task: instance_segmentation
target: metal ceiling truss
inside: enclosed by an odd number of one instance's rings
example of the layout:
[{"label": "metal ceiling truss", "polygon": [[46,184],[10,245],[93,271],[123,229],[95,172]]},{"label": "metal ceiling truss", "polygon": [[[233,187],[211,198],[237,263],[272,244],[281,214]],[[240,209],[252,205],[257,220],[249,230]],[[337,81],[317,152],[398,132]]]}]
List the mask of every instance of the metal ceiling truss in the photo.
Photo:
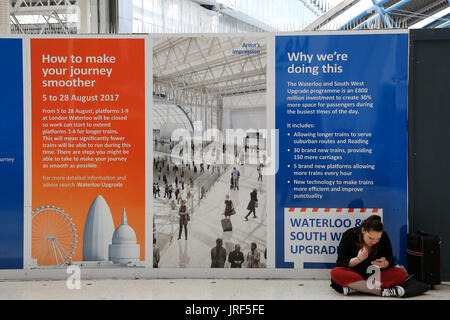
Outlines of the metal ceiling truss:
[{"label": "metal ceiling truss", "polygon": [[[226,53],[239,46],[239,44],[245,41],[245,37],[237,38],[227,37],[219,40],[219,37],[203,38],[200,40],[203,42],[208,41],[208,47],[201,48],[199,42],[199,38],[193,37],[188,38],[182,38],[174,39],[168,38],[167,41],[154,47],[154,57],[157,61],[156,70],[161,73],[165,71],[165,77],[176,77],[188,71],[184,70],[180,72],[168,73],[167,68],[172,62],[172,67],[180,65],[184,65],[189,62],[188,69],[195,72],[206,67],[214,67],[217,63],[221,64],[225,62],[231,63],[234,60],[230,60]],[[205,56],[219,56],[216,60],[207,61]],[[265,44],[260,49],[261,55],[265,55],[266,51]],[[197,61],[203,61],[203,64],[198,64]],[[197,52],[192,48],[196,46]],[[240,60],[239,55],[235,60]]]},{"label": "metal ceiling truss", "polygon": [[[360,3],[360,0],[344,0],[325,13],[304,29],[305,31],[322,30],[335,30],[382,29],[403,28],[407,28],[422,20],[427,18],[450,6],[450,0],[372,0],[373,6],[348,20],[344,23],[340,23],[338,28],[333,22],[338,20],[343,15],[352,7]],[[442,27],[448,27],[450,21],[448,16],[438,18],[427,26],[435,28]]]},{"label": "metal ceiling truss", "polygon": [[32,15],[40,14],[43,12],[55,12],[59,14],[66,13],[77,13],[77,0],[11,0],[11,13],[17,13],[23,15],[27,14]]},{"label": "metal ceiling truss", "polygon": [[[378,20],[382,20],[382,24],[378,23],[380,28],[407,28],[412,25],[421,20],[429,17],[443,9],[449,6],[448,0],[402,0],[397,2],[390,0],[382,0],[375,6],[378,10],[369,15],[362,14],[349,25],[353,25],[352,29],[371,29]],[[349,29],[347,25],[340,29]]]},{"label": "metal ceiling truss", "polygon": [[215,108],[217,104],[217,97],[212,95],[202,94],[201,92],[194,90],[184,90],[178,87],[174,87],[171,83],[166,83],[154,82],[154,99],[159,103],[164,103],[176,105],[180,105],[194,107]]},{"label": "metal ceiling truss", "polygon": [[319,16],[325,13],[330,9],[331,5],[325,0],[300,0],[303,4],[311,10],[317,15]]},{"label": "metal ceiling truss", "polygon": [[359,2],[359,0],[344,0],[329,10],[324,14],[320,16],[314,21],[311,24],[304,28],[304,31],[311,31],[318,30],[323,26],[331,22],[332,21],[341,14],[350,8],[355,4]]},{"label": "metal ceiling truss", "polygon": [[[396,17],[401,20],[406,22],[408,26],[416,23],[431,16],[444,9],[450,7],[450,0],[441,0],[437,1],[434,1],[425,6],[424,6],[417,10],[411,11],[411,8],[407,6],[399,7],[390,11],[391,15]],[[450,21],[449,17],[447,16],[436,19],[432,24],[428,26],[424,26],[424,28],[432,27],[434,28],[441,27]]]},{"label": "metal ceiling truss", "polygon": [[[77,14],[78,10],[77,0],[11,0],[11,6],[10,11],[13,33],[28,34],[72,34],[77,33],[77,24],[68,23],[64,17],[64,15],[73,14]],[[21,24],[20,21],[19,16],[41,16],[44,22],[32,24]]]},{"label": "metal ceiling truss", "polygon": [[[248,38],[240,37],[174,37],[158,39],[153,49],[154,81],[154,90],[156,99],[183,106],[210,108],[217,110],[220,98],[226,96],[247,94],[257,92],[266,92],[266,47],[264,38],[252,38],[250,42]],[[258,43],[259,54],[233,54],[233,49],[241,49],[244,42]]]}]

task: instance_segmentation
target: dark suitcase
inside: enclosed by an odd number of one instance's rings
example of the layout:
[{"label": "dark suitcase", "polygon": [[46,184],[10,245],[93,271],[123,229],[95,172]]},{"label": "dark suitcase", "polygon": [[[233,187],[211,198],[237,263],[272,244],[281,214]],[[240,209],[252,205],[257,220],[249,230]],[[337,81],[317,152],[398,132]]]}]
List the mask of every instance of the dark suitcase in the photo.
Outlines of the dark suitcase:
[{"label": "dark suitcase", "polygon": [[423,232],[419,232],[417,233],[411,233],[407,235],[407,267],[408,273],[412,275],[414,279],[421,281],[429,285],[441,284],[441,244],[442,242],[440,237],[435,235],[427,234]]},{"label": "dark suitcase", "polygon": [[231,219],[222,219],[221,221],[222,227],[224,232],[231,231],[232,231],[232,226]]},{"label": "dark suitcase", "polygon": [[413,297],[421,295],[428,291],[428,285],[425,283],[411,278],[407,280],[403,284],[399,285],[404,288],[405,292],[405,294],[401,297],[404,298]]}]

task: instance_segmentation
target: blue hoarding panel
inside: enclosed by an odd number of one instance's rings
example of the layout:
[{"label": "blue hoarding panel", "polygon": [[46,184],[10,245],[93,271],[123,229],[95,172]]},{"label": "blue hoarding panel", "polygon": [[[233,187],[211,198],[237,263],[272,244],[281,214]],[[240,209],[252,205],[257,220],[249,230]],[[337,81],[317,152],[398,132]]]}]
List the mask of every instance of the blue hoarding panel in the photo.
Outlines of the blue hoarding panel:
[{"label": "blue hoarding panel", "polygon": [[382,215],[385,230],[391,239],[395,260],[401,264],[406,265],[407,187],[407,85],[408,40],[407,34],[354,34],[346,35],[276,36],[276,127],[279,131],[280,141],[279,169],[276,178],[276,268],[313,268],[316,264],[319,269],[336,262],[337,250],[341,233],[351,227],[359,226],[362,220],[372,214]]},{"label": "blue hoarding panel", "polygon": [[1,72],[0,79],[0,202],[0,269],[23,269],[23,218],[24,192],[23,177],[24,173],[23,136],[23,78],[22,45],[22,39],[0,39],[0,68]]}]

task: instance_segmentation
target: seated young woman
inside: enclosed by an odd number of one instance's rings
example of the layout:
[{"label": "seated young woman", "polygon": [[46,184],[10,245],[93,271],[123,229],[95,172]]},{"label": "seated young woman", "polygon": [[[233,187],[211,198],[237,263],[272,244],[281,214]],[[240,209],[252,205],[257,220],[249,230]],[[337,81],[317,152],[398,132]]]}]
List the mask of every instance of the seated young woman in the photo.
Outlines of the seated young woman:
[{"label": "seated young woman", "polygon": [[[395,266],[391,243],[387,233],[383,231],[383,225],[380,217],[376,215],[372,215],[363,221],[360,227],[351,228],[343,233],[338,250],[337,266],[331,270],[331,286],[336,290],[347,295],[355,292],[359,292],[388,297],[402,297],[405,293],[405,289],[399,285],[404,283],[406,278],[406,270]],[[377,278],[374,272],[379,272],[378,283],[373,283]]]}]

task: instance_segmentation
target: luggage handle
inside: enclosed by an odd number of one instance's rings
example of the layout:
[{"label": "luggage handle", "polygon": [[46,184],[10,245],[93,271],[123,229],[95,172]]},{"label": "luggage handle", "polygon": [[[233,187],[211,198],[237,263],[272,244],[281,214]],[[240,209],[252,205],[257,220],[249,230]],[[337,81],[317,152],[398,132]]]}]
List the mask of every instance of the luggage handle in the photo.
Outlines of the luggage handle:
[{"label": "luggage handle", "polygon": [[[421,236],[430,236],[430,234],[425,232],[426,231],[420,230],[416,232],[418,233],[417,234]],[[442,243],[442,239],[439,235],[438,237],[439,239],[439,245],[443,244]]]},{"label": "luggage handle", "polygon": [[425,236],[429,235],[429,234],[422,230],[418,230],[417,233],[417,234],[421,236]]}]

